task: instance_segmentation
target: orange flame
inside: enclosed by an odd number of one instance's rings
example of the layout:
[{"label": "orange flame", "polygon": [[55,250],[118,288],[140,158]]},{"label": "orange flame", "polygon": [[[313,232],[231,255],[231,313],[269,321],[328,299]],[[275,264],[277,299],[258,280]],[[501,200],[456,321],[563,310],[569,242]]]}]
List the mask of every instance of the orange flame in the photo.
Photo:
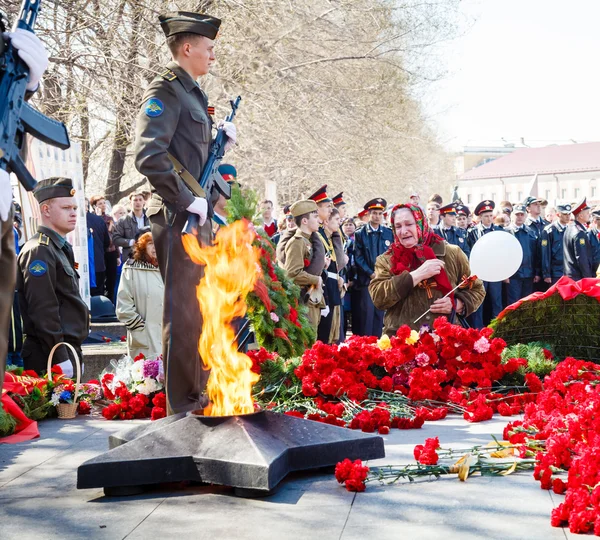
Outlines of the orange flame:
[{"label": "orange flame", "polygon": [[252,386],[260,377],[251,370],[252,362],[246,355],[237,351],[234,330],[231,325],[233,320],[244,315],[246,311],[246,295],[253,290],[260,273],[259,250],[251,245],[256,234],[249,229],[247,220],[241,220],[220,229],[212,246],[201,246],[194,235],[182,235],[184,248],[194,263],[204,265],[204,275],[197,288],[197,296],[203,319],[203,324],[199,344],[199,351],[207,369],[211,370],[207,385],[207,393],[210,403],[203,413],[208,416],[225,416],[253,413]]}]

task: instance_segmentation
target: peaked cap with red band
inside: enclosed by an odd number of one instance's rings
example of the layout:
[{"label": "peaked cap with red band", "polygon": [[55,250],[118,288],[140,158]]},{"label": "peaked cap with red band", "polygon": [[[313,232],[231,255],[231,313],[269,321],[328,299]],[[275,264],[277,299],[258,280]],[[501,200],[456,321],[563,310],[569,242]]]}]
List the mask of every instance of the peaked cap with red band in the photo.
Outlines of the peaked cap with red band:
[{"label": "peaked cap with red band", "polygon": [[340,193],[332,198],[332,201],[335,207],[338,207],[343,205],[346,204],[346,203],[343,198],[343,192],[340,192]]},{"label": "peaked cap with red band", "polygon": [[572,205],[572,213],[575,215],[579,214],[582,211],[590,208],[590,207],[587,203],[586,197],[583,198],[583,199],[576,203]]},{"label": "peaked cap with red band", "polygon": [[385,199],[381,198],[375,198],[368,202],[364,205],[364,209],[368,211],[375,210],[385,210],[387,206],[387,202]]},{"label": "peaked cap with red band", "polygon": [[494,201],[488,200],[484,200],[477,205],[474,211],[474,215],[478,216],[485,212],[492,211],[494,210],[495,206],[495,205]]},{"label": "peaked cap with red band", "polygon": [[307,198],[314,201],[317,204],[325,202],[331,202],[331,198],[329,198],[326,191],[327,189],[327,185],[323,185],[316,191],[311,195]]}]

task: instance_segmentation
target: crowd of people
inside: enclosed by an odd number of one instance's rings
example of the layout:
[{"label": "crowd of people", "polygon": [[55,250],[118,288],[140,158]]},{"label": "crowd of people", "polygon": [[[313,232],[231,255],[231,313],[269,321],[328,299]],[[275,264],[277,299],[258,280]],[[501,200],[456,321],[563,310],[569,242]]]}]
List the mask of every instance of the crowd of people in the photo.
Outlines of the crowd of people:
[{"label": "crowd of people", "polygon": [[[536,291],[544,291],[564,275],[577,280],[596,276],[600,262],[600,208],[592,210],[584,199],[551,207],[546,201],[530,196],[520,203],[482,201],[471,210],[458,199],[446,205],[439,194],[433,194],[424,205],[417,193],[411,193],[408,204],[392,207],[382,198],[370,200],[357,215],[347,217],[347,206],[341,193],[330,199],[324,185],[306,200],[285,207],[276,234],[273,228],[265,230],[277,245],[278,261],[304,290],[312,321],[322,341],[331,343],[344,339],[345,333],[381,336],[382,330],[391,335],[401,323],[417,327],[432,320],[430,313],[418,324],[414,321],[431,307],[431,314],[442,313],[462,324],[481,329],[500,313],[503,308]],[[472,249],[479,238],[492,231],[503,231],[514,235],[522,247],[523,259],[515,274],[503,282],[477,282],[469,284],[469,291],[459,290],[442,306],[436,304],[442,291],[448,292],[447,281],[455,288],[469,273],[468,260]],[[263,201],[263,215],[267,224],[273,225],[272,201]],[[409,212],[417,229],[403,233],[401,215],[407,217]],[[336,324],[338,308],[341,312],[339,334],[328,334],[331,323]],[[401,266],[406,271],[405,277],[390,280]],[[416,287],[425,291],[422,300],[410,290]],[[417,275],[407,281],[407,274],[418,269]],[[429,247],[433,248],[425,257],[423,250]],[[427,262],[435,257],[442,263]],[[402,253],[394,254],[398,244]]]}]

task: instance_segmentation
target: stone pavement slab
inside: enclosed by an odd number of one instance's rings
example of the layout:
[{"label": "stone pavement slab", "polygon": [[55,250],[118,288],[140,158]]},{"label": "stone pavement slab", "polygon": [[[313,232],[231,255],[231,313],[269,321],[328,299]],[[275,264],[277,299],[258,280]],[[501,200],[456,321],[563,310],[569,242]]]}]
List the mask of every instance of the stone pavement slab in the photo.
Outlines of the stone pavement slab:
[{"label": "stone pavement slab", "polygon": [[[550,527],[550,510],[564,498],[540,489],[529,473],[521,473],[502,478],[472,477],[463,483],[452,477],[385,486],[370,482],[365,493],[350,493],[337,484],[330,471],[290,475],[270,497],[247,499],[235,497],[230,488],[211,486],[162,486],[140,496],[117,498],[105,497],[100,489],[76,490],[76,472],[79,464],[108,449],[108,435],[137,422],[109,422],[97,417],[80,417],[72,421],[48,420],[39,423],[41,439],[17,445],[0,445],[0,538],[4,540],[36,538],[91,539],[203,538],[268,540],[317,538],[321,540],[410,539],[555,539],[576,538],[565,530]],[[501,418],[478,424],[469,424],[456,416],[442,421],[429,423],[419,430],[394,431],[385,437],[387,457],[368,465],[413,463],[413,447],[428,437],[438,436],[443,446],[466,447],[491,441],[490,434],[500,437],[507,419]]]}]

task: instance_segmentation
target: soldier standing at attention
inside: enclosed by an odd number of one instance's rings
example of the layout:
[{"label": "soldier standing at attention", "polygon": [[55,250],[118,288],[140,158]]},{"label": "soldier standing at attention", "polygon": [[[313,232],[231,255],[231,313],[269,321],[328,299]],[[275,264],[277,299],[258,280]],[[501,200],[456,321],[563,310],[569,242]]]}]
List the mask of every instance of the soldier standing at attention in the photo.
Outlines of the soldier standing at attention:
[{"label": "soldier standing at attention", "polygon": [[597,208],[591,212],[591,217],[592,221],[588,231],[588,235],[592,252],[592,269],[595,276],[600,265],[600,209]]},{"label": "soldier standing at attention", "polygon": [[387,202],[381,198],[376,198],[366,203],[365,207],[369,216],[369,221],[365,226],[355,233],[355,243],[354,252],[356,271],[356,278],[352,290],[352,305],[353,333],[357,335],[382,337],[384,311],[376,308],[369,292],[369,285],[371,280],[375,275],[375,265],[377,257],[386,252],[394,240],[392,230],[382,224],[384,210],[387,206]]},{"label": "soldier standing at attention", "polygon": [[[198,214],[199,218],[198,239],[204,246],[212,242],[211,221],[206,222],[208,205],[206,195],[197,184],[207,160],[212,137],[212,122],[208,113],[208,99],[195,80],[206,74],[215,60],[214,47],[221,20],[206,15],[189,12],[174,12],[158,17],[173,59],[145,91],[142,106],[137,118],[135,144],[135,161],[137,170],[148,179],[153,189],[147,212],[151,225],[159,266],[165,287],[163,311],[163,360],[165,364],[167,405],[169,415],[206,406],[206,399],[203,395],[208,375],[199,356],[198,343],[202,325],[202,318],[195,293],[198,283],[204,274],[203,267],[192,262],[184,249],[181,238],[183,228],[190,213]],[[223,128],[228,138],[227,149],[236,142],[236,131],[233,123],[225,122]]]},{"label": "soldier standing at attention", "polygon": [[297,227],[295,234],[285,245],[285,257],[282,265],[288,275],[301,289],[301,301],[309,306],[308,316],[312,327],[317,330],[321,316],[321,309],[325,307],[323,291],[323,282],[321,275],[325,266],[325,251],[318,239],[314,240],[314,236],[319,234],[319,222],[317,206],[313,200],[301,200],[291,205],[290,212],[294,217]]},{"label": "soldier standing at attention", "polygon": [[456,203],[452,203],[440,208],[440,221],[437,227],[434,227],[434,232],[444,239],[450,244],[460,247],[468,258],[470,254],[470,250],[466,238],[466,231],[457,227],[456,226],[457,213],[456,210]]},{"label": "soldier standing at attention", "polygon": [[565,204],[556,206],[558,219],[543,229],[540,239],[542,262],[542,276],[544,280],[548,285],[556,283],[564,274],[563,251],[563,244],[564,232],[569,224],[571,211],[571,205]]},{"label": "soldier standing at attention", "polygon": [[[81,345],[89,333],[89,309],[79,293],[79,278],[72,248],[65,236],[75,229],[77,220],[77,207],[74,197],[75,191],[71,180],[66,178],[50,178],[39,182],[33,193],[40,206],[41,224],[37,233],[25,244],[18,258],[17,288],[25,338],[22,353],[25,368],[40,372],[46,369],[49,353],[53,346],[65,341],[74,347],[82,361]],[[53,357],[54,363],[61,365],[65,373],[72,374],[72,354],[67,347],[59,347]]]},{"label": "soldier standing at attention", "polygon": [[590,215],[590,208],[587,204],[586,197],[571,207],[575,219],[573,223],[568,226],[564,234],[564,241],[563,245],[564,255],[564,274],[576,281],[585,278],[593,278],[597,276],[593,271],[593,258],[592,251],[587,232],[587,227]]}]

